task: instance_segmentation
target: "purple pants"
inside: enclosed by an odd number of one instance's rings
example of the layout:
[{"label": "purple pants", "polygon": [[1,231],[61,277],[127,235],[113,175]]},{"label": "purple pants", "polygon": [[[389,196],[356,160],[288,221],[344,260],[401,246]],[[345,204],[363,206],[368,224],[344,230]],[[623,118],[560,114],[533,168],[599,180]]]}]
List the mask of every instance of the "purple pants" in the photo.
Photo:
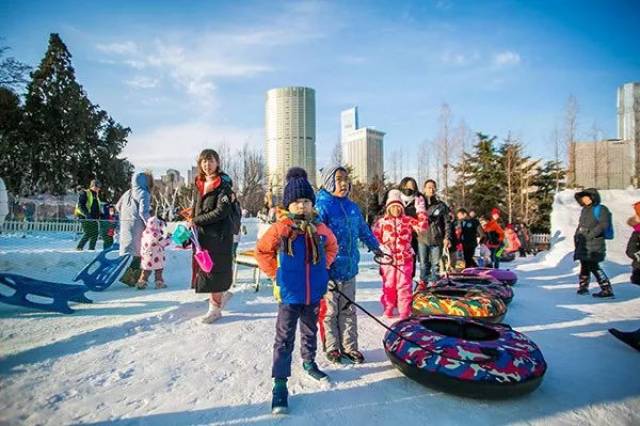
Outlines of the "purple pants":
[{"label": "purple pants", "polygon": [[276,328],[276,332],[273,355],[272,378],[288,378],[291,374],[291,364],[297,324],[299,319],[300,324],[301,344],[301,356],[304,361],[314,361],[317,348],[317,334],[318,328],[317,324],[319,311],[319,303],[309,305],[297,304],[286,304],[280,303],[278,309]]}]

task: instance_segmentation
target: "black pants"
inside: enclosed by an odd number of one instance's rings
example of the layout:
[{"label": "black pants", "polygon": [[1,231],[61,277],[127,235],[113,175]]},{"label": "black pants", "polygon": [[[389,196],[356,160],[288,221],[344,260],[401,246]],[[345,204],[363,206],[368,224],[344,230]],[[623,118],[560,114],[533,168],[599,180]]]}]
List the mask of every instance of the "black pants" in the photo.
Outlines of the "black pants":
[{"label": "black pants", "polygon": [[477,246],[473,246],[465,245],[463,243],[463,251],[465,263],[465,267],[469,268],[472,267],[477,267],[477,265],[474,259],[474,255],[476,247]]},{"label": "black pants", "polygon": [[297,325],[300,322],[301,352],[301,358],[305,361],[314,361],[317,348],[317,344],[318,316],[320,303],[308,305],[298,304],[288,304],[280,303],[278,306],[278,311],[276,323],[276,332],[275,341],[273,349],[273,355],[272,378],[288,378],[291,374],[291,364]]},{"label": "black pants", "polygon": [[84,233],[78,244],[77,249],[82,250],[87,242],[88,241],[90,250],[94,250],[96,245],[99,234],[99,226],[97,220],[82,220],[81,225]]},{"label": "black pants", "polygon": [[640,285],[640,269],[634,268],[633,267],[631,278],[631,283],[635,284]]},{"label": "black pants", "polygon": [[587,286],[592,273],[600,286],[603,287],[603,285],[610,285],[608,278],[604,272],[600,267],[599,262],[589,261],[580,261],[580,276],[583,277],[587,284]]}]

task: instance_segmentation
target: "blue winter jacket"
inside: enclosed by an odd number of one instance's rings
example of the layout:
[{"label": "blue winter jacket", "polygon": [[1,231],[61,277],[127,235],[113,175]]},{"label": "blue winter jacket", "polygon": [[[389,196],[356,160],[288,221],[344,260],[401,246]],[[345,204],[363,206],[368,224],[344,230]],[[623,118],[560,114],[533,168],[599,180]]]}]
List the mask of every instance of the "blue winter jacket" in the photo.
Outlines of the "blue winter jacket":
[{"label": "blue winter jacket", "polygon": [[321,188],[316,197],[316,208],[319,220],[328,226],[336,236],[339,248],[337,257],[330,269],[330,278],[337,281],[346,281],[355,277],[358,273],[358,267],[360,256],[358,245],[358,239],[364,242],[368,249],[372,251],[379,249],[379,243],[372,233],[356,203],[346,197],[337,197]]},{"label": "blue winter jacket", "polygon": [[278,266],[274,291],[277,300],[282,303],[291,304],[314,304],[319,302],[327,291],[328,279],[325,248],[326,237],[322,235],[317,236],[319,240],[318,249],[319,260],[315,265],[311,261],[305,235],[300,235],[293,241],[293,256],[288,255],[283,249],[278,252]]}]

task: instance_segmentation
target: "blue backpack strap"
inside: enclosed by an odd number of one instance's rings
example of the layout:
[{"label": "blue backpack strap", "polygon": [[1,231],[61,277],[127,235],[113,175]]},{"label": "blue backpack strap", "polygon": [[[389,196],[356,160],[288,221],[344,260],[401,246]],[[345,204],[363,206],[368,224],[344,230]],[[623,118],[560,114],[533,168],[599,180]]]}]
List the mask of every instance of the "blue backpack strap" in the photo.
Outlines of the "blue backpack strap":
[{"label": "blue backpack strap", "polygon": [[599,222],[600,218],[599,220],[601,210],[601,206],[602,205],[598,204],[594,206],[592,211],[593,213],[594,218]]}]

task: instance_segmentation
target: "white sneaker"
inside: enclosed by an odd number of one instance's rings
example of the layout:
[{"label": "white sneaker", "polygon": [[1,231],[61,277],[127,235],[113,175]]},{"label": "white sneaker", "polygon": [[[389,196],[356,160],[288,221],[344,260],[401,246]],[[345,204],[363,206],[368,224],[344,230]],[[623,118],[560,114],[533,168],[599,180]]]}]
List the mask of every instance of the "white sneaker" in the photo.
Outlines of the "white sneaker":
[{"label": "white sneaker", "polygon": [[222,315],[220,307],[214,305],[210,303],[209,305],[209,309],[207,313],[201,320],[201,322],[206,324],[210,324],[221,318]]},{"label": "white sneaker", "polygon": [[231,300],[234,295],[232,292],[228,291],[227,291],[223,294],[221,302],[221,308],[219,309],[224,309],[224,308],[227,304],[229,300]]}]

